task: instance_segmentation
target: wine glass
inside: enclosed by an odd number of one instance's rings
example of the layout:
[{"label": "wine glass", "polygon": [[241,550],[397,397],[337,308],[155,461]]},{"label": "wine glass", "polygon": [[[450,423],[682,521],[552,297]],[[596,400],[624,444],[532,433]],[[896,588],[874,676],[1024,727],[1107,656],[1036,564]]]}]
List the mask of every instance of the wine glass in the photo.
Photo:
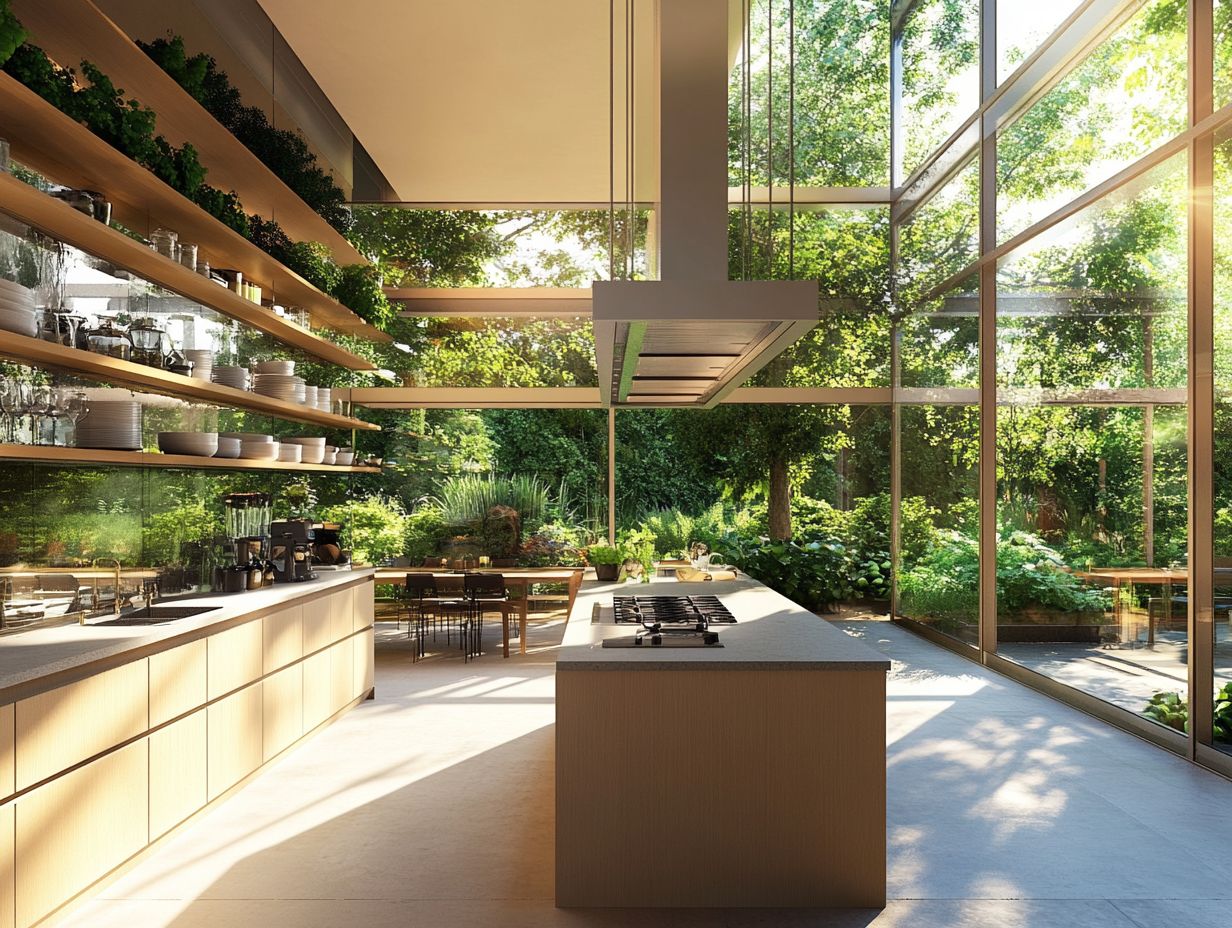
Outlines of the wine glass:
[{"label": "wine glass", "polygon": [[72,422],[74,443],[76,443],[77,429],[79,423],[89,411],[86,393],[79,391],[71,391],[63,398],[62,405],[66,417]]},{"label": "wine glass", "polygon": [[45,385],[31,386],[30,401],[27,411],[30,417],[31,425],[32,443],[36,445],[42,445],[43,421],[44,417],[48,416],[53,405],[51,388]]},{"label": "wine glass", "polygon": [[0,381],[0,415],[4,417],[5,427],[5,441],[12,444],[15,439],[15,414],[18,408],[19,392],[17,384],[13,379],[7,377]]}]

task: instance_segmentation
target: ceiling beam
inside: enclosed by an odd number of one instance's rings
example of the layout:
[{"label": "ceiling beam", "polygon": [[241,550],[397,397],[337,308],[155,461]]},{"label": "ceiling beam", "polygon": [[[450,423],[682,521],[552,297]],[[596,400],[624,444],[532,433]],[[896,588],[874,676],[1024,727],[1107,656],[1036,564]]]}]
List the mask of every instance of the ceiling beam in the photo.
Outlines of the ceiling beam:
[{"label": "ceiling beam", "polygon": [[523,288],[385,288],[385,294],[390,300],[400,304],[402,317],[506,317],[519,316],[542,317],[572,317],[589,315],[591,311],[591,288],[553,288],[527,287]]}]

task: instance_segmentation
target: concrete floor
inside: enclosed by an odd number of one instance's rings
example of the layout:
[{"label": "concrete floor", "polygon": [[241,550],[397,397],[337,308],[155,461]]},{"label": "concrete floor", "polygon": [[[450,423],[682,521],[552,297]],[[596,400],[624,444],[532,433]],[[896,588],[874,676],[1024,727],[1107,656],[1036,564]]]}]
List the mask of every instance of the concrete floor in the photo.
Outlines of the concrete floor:
[{"label": "concrete floor", "polygon": [[[371,926],[526,926],[839,926],[843,928],[1047,928],[1223,928],[1232,923],[1232,885],[1227,878],[1232,832],[1232,783],[983,669],[884,621],[840,623],[893,658],[888,700],[889,904],[883,912],[564,911],[553,908],[553,649],[563,629],[558,619],[532,628],[530,655],[503,660],[494,651],[467,666],[451,654],[414,664],[389,627],[378,633],[377,697],[288,755],[237,795],[201,818],[60,924],[84,928],[243,928]],[[635,881],[640,862],[612,861]]]}]

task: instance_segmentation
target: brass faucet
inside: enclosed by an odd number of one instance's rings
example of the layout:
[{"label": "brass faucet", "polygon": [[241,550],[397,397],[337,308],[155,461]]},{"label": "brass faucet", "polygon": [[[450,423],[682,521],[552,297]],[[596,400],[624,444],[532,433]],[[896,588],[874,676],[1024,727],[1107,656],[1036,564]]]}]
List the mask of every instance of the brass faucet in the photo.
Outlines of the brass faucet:
[{"label": "brass faucet", "polygon": [[100,561],[110,561],[114,566],[114,595],[113,612],[117,618],[121,612],[121,563],[119,559],[111,558],[97,558],[92,561],[92,566],[97,567]]}]

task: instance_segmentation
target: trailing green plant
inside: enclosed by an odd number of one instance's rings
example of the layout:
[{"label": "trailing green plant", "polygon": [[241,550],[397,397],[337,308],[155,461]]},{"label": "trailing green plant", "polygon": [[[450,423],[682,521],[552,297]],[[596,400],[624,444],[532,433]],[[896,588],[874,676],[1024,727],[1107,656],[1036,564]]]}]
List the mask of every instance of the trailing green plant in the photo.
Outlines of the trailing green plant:
[{"label": "trailing green plant", "polygon": [[274,127],[262,109],[243,105],[241,95],[211,56],[203,53],[188,56],[182,36],[177,35],[147,43],[137,43],[154,61],[192,96],[294,192],[333,227],[344,234],[350,229],[352,221],[345,194],[329,174],[322,169],[300,133]]},{"label": "trailing green plant", "polygon": [[1161,724],[1181,732],[1187,732],[1189,725],[1188,706],[1186,700],[1176,692],[1157,692],[1150,699],[1146,707],[1142,710],[1142,714]]},{"label": "trailing green plant", "polygon": [[249,216],[245,212],[236,191],[225,192],[208,184],[203,183],[197,189],[192,198],[195,203],[215,218],[244,237],[249,238],[251,233]]},{"label": "trailing green plant", "polygon": [[385,295],[379,269],[373,265],[354,264],[340,268],[339,277],[331,292],[334,297],[365,320],[381,330],[386,328],[396,319],[396,311]]}]

